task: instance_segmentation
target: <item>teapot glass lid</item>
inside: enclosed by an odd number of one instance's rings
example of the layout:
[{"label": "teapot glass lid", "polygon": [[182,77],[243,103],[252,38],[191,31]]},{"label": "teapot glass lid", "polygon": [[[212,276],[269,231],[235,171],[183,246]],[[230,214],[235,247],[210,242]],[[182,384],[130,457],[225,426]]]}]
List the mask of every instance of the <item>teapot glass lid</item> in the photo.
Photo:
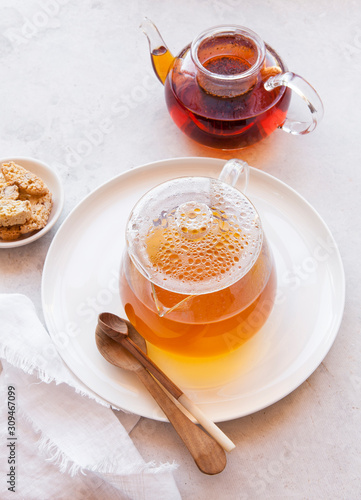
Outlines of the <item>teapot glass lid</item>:
[{"label": "teapot glass lid", "polygon": [[131,259],[140,272],[155,285],[176,293],[197,295],[221,290],[241,279],[252,267],[259,255],[263,239],[263,233],[259,216],[251,202],[237,189],[220,180],[206,177],[181,177],[158,185],[142,197],[135,206],[129,218],[126,231],[128,250]]}]

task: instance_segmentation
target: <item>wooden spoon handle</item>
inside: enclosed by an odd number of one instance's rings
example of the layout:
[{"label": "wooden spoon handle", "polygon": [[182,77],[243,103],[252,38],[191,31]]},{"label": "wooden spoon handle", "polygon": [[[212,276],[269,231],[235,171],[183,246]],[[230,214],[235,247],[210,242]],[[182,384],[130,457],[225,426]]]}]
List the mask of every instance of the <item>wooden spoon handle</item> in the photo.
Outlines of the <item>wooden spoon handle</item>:
[{"label": "wooden spoon handle", "polygon": [[176,400],[180,397],[183,393],[176,385],[139,347],[129,337],[125,337],[118,342],[126,349],[162,384],[164,388],[168,390]]},{"label": "wooden spoon handle", "polygon": [[224,451],[220,445],[211,437],[195,424],[182,412],[168,395],[163,390],[145,368],[141,367],[135,372],[163,411],[185,445],[191,454],[197,466],[203,473],[211,475],[220,473],[226,467],[226,456]]},{"label": "wooden spoon handle", "polygon": [[235,444],[223,433],[219,427],[215,425],[213,421],[208,418],[187,396],[183,393],[178,399],[178,402],[182,404],[182,405],[213,438],[221,445],[224,450],[229,452],[235,448]]}]

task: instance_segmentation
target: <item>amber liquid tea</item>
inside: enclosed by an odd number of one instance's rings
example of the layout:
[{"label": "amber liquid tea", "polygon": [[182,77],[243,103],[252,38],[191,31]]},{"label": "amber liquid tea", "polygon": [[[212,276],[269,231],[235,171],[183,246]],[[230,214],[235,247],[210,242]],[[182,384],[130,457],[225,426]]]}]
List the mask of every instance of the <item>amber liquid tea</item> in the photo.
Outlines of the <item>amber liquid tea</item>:
[{"label": "amber liquid tea", "polygon": [[[265,239],[251,269],[240,279],[223,289],[210,293],[205,293],[191,296],[173,292],[164,287],[154,285],[139,272],[127,255],[124,261],[120,282],[121,299],[129,319],[146,340],[163,350],[187,357],[208,357],[222,355],[238,348],[251,337],[262,327],[272,310],[276,287],[276,278],[272,258],[266,240]],[[170,224],[164,227],[160,225],[153,228],[147,237],[146,246],[149,259],[156,270],[166,276],[182,281],[188,289],[195,290],[205,280],[216,280],[220,276],[242,266],[242,261],[252,260],[252,253],[257,243],[235,223],[223,217],[221,223],[221,238],[218,229],[210,230],[205,237],[184,244],[184,240],[175,227]]]}]

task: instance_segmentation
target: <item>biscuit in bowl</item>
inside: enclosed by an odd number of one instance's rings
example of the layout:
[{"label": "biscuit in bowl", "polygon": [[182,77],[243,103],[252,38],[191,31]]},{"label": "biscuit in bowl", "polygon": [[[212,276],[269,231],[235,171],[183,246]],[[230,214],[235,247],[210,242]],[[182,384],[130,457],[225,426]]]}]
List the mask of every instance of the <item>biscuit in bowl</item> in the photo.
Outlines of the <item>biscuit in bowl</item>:
[{"label": "biscuit in bowl", "polygon": [[8,182],[13,182],[17,184],[20,190],[26,193],[33,195],[40,195],[44,194],[49,191],[43,180],[31,172],[27,170],[21,166],[16,164],[16,163],[12,161],[8,163],[3,163],[1,169],[3,175]]},{"label": "biscuit in bowl", "polygon": [[15,182],[6,182],[4,178],[4,182],[0,182],[0,199],[10,199],[15,200],[19,198],[19,189]]},{"label": "biscuit in bowl", "polygon": [[44,181],[38,176],[13,161],[1,164],[0,173],[0,239],[7,241],[12,241],[17,239],[23,235],[27,235],[45,227],[48,221],[53,206],[52,195]]},{"label": "biscuit in bowl", "polygon": [[31,218],[32,214],[32,207],[31,202],[27,200],[23,201],[18,199],[8,199],[0,199],[0,226],[6,227],[10,226],[19,225],[23,225]]},{"label": "biscuit in bowl", "polygon": [[52,196],[50,192],[48,192],[40,196],[31,196],[28,200],[31,206],[31,214],[30,218],[27,222],[20,226],[20,230],[21,234],[24,234],[41,229],[46,226],[52,207]]}]

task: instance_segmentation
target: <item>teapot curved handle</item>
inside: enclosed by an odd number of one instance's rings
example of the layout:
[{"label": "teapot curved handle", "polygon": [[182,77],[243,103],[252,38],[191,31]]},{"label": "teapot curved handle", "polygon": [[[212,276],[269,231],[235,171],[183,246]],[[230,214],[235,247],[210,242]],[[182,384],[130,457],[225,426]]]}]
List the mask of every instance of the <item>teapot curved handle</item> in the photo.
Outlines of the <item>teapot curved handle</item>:
[{"label": "teapot curved handle", "polygon": [[279,127],[283,130],[294,135],[303,135],[313,131],[321,120],[322,119],[324,110],[322,102],[319,96],[315,90],[308,82],[298,75],[291,72],[287,72],[270,77],[265,83],[263,87],[268,91],[280,86],[285,86],[291,89],[305,101],[311,113],[312,121],[309,122],[297,121],[286,118],[285,122]]},{"label": "teapot curved handle", "polygon": [[250,168],[247,162],[239,159],[233,158],[226,162],[222,169],[218,179],[232,186],[238,184],[237,187],[241,192],[245,193],[248,185],[249,174]]}]

